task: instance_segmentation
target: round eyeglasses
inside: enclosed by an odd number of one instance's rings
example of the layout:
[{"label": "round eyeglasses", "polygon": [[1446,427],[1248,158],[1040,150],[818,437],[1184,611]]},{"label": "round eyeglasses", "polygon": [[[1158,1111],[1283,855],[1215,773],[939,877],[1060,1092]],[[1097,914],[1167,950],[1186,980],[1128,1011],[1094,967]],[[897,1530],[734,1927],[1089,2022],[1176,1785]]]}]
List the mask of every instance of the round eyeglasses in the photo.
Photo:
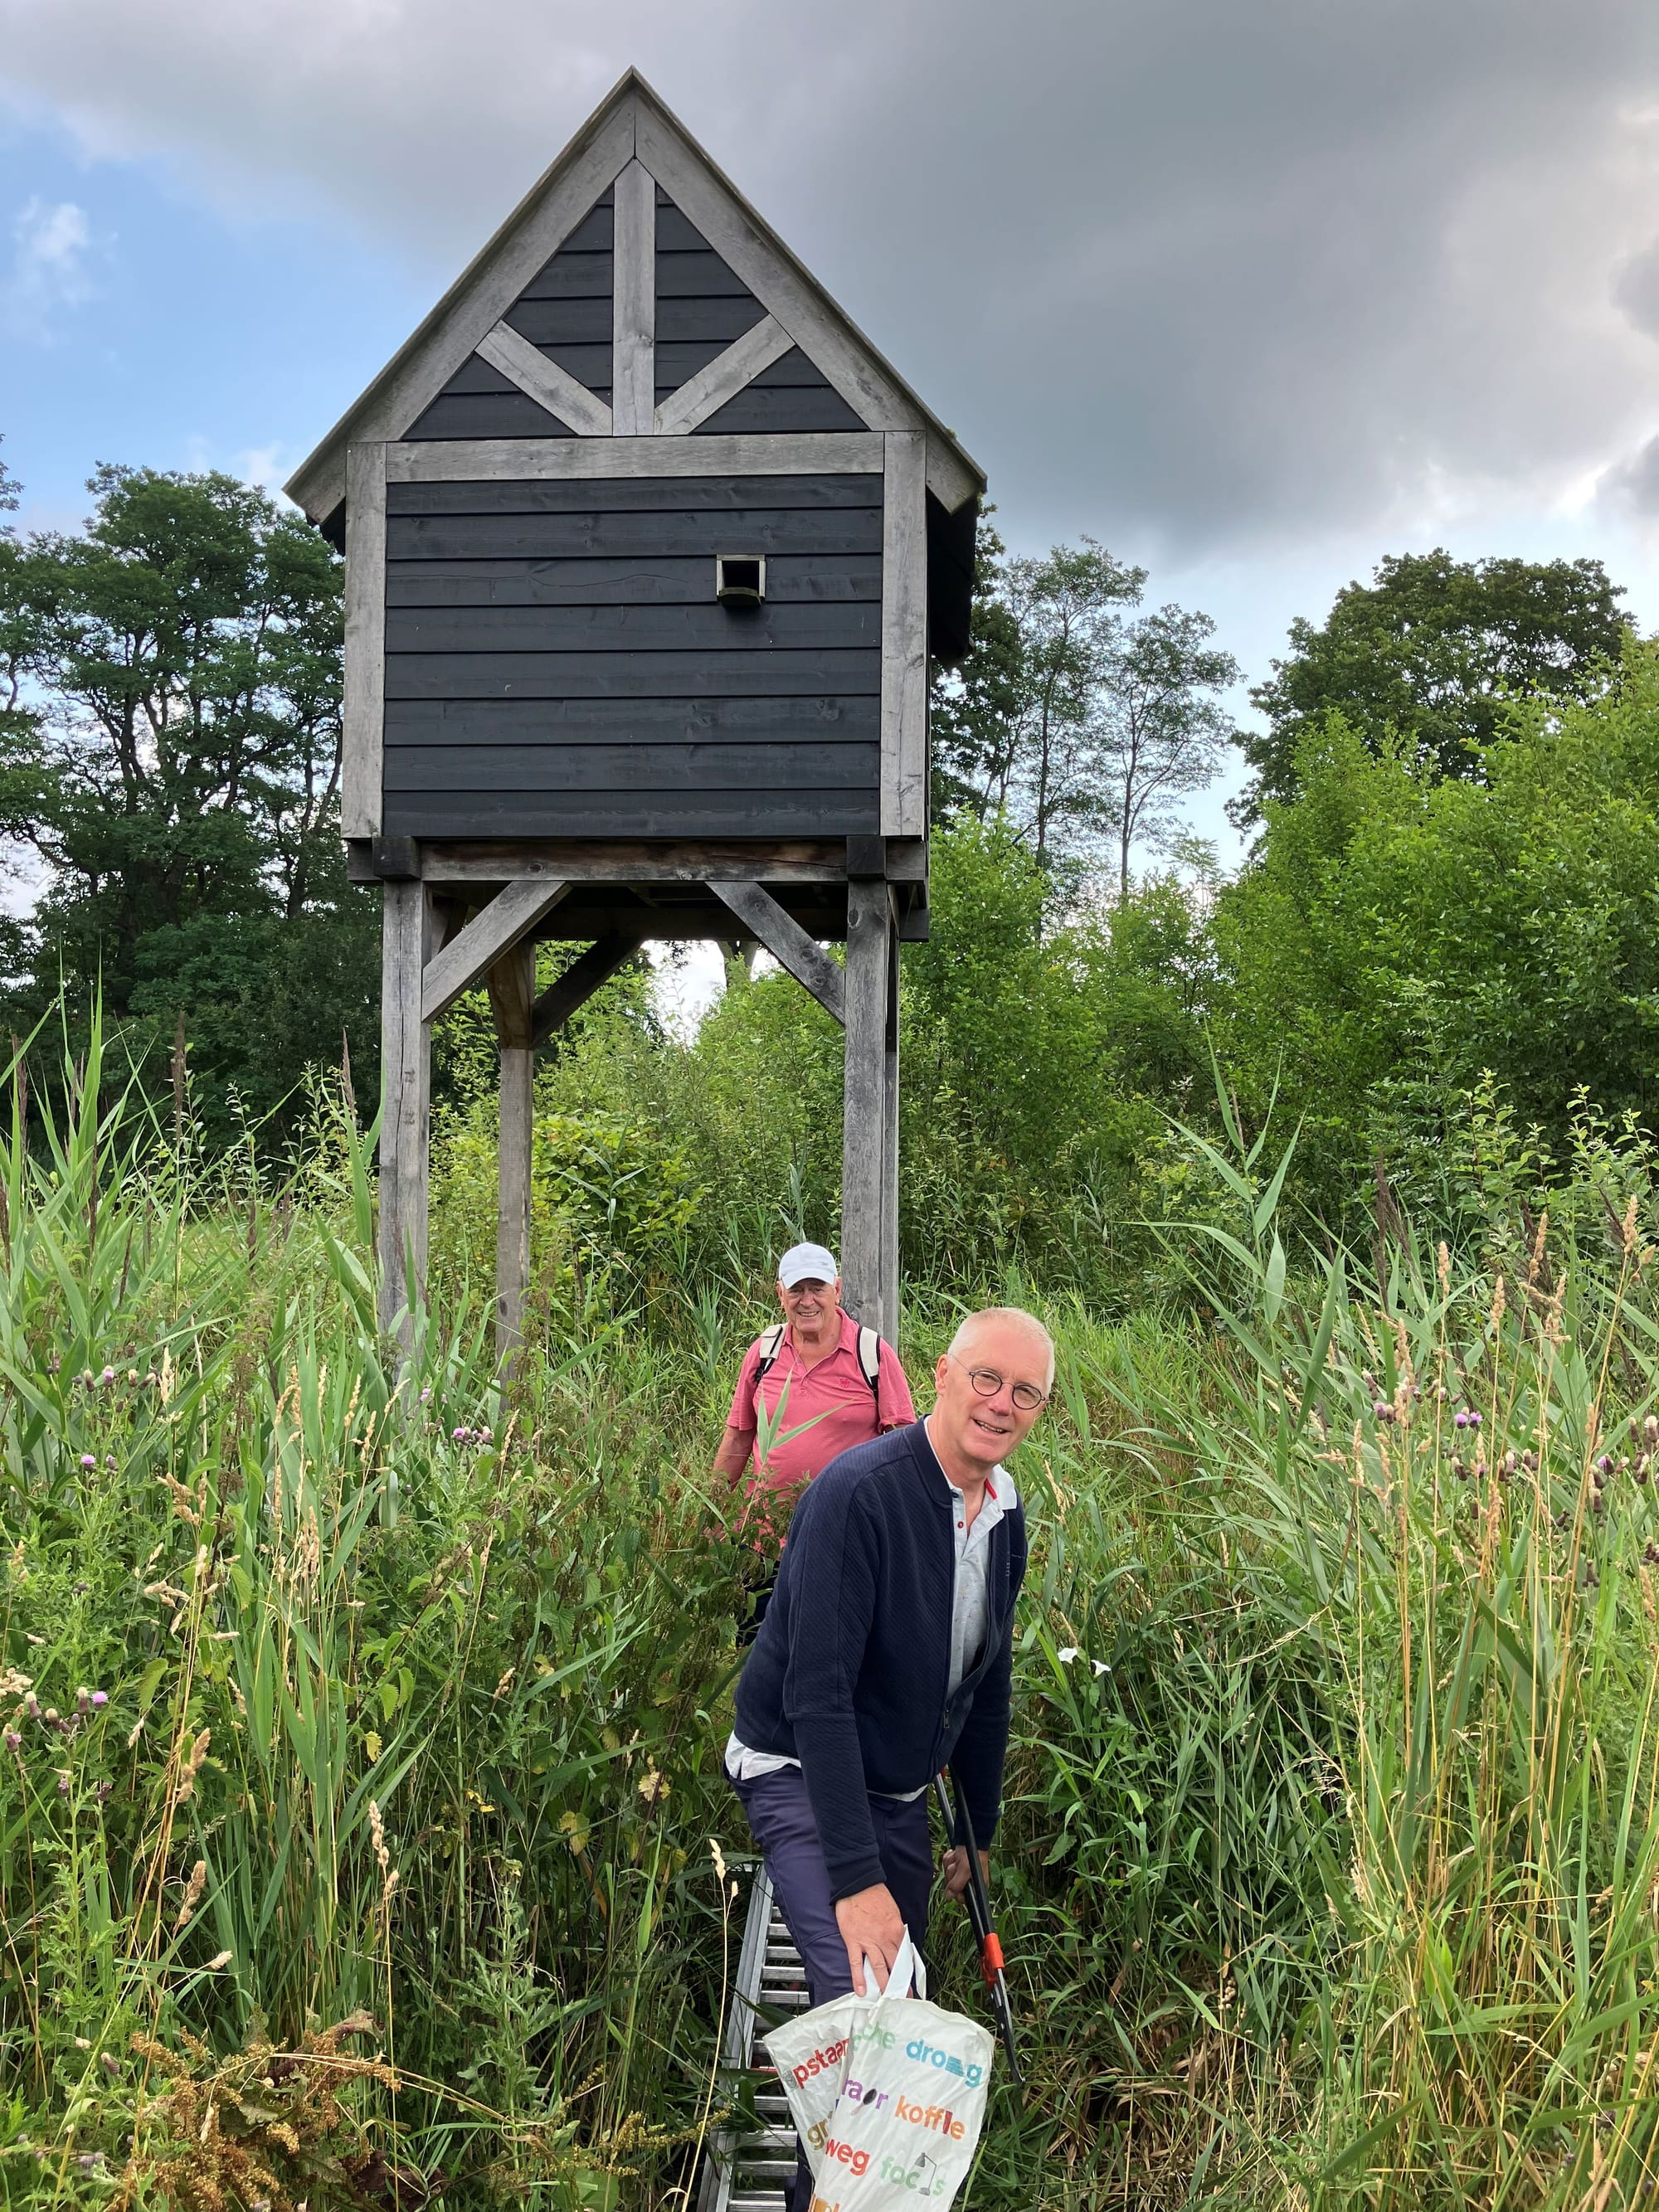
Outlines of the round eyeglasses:
[{"label": "round eyeglasses", "polygon": [[[953,1363],[963,1368],[976,1395],[986,1399],[994,1398],[1005,1386],[1006,1379],[1000,1372],[987,1367],[969,1367],[953,1354],[946,1353]],[[1048,1395],[1029,1382],[1018,1382],[1011,1385],[1011,1397],[1015,1407],[1024,1412],[1038,1412],[1048,1401]]]}]

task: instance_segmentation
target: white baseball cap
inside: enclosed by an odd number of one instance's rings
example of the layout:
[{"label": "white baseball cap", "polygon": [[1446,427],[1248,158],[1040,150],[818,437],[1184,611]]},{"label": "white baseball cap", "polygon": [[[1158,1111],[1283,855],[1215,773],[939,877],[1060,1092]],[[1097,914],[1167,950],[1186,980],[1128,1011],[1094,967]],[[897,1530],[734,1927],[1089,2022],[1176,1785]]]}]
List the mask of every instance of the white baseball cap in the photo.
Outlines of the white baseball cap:
[{"label": "white baseball cap", "polygon": [[782,1288],[792,1288],[805,1279],[816,1279],[826,1284],[838,1280],[839,1270],[834,1254],[817,1243],[802,1243],[793,1247],[784,1254],[779,1263],[778,1279]]}]

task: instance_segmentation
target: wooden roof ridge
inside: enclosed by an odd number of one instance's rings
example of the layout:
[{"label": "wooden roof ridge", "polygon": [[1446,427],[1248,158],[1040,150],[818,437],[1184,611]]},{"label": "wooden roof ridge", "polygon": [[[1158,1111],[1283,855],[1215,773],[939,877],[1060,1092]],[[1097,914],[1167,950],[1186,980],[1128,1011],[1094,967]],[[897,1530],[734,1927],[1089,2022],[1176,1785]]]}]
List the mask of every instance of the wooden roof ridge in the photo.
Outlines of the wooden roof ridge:
[{"label": "wooden roof ridge", "polygon": [[397,442],[464,362],[484,341],[524,289],[634,159],[640,162],[872,430],[921,430],[926,435],[927,487],[952,514],[985,489],[985,475],[958,441],[726,176],[641,75],[630,67],[385,367],[284,486],[289,496],[319,524],[336,516],[345,497],[347,450],[354,442]]}]

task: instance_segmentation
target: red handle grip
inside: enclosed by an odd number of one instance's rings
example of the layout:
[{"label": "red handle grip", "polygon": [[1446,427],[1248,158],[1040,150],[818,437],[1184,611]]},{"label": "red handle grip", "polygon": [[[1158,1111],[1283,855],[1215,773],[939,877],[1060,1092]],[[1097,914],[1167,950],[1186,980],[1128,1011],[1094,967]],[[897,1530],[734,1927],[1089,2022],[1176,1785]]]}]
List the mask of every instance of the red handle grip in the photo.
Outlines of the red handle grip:
[{"label": "red handle grip", "polygon": [[995,1930],[990,1930],[987,1935],[981,1948],[981,1971],[988,1985],[994,1984],[997,1973],[1003,1970],[1005,1963],[999,1937]]}]

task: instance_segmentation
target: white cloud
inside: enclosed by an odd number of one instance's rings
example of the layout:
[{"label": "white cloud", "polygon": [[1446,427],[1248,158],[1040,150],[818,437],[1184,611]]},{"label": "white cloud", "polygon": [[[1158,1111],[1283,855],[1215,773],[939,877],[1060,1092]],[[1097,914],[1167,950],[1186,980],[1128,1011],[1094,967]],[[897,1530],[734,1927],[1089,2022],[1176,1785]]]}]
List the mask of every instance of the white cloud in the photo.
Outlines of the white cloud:
[{"label": "white cloud", "polygon": [[85,264],[92,239],[85,210],[70,200],[51,204],[37,196],[29,198],[13,222],[13,262],[0,288],[0,319],[15,335],[36,340],[50,339],[58,313],[83,303],[93,292]]}]

